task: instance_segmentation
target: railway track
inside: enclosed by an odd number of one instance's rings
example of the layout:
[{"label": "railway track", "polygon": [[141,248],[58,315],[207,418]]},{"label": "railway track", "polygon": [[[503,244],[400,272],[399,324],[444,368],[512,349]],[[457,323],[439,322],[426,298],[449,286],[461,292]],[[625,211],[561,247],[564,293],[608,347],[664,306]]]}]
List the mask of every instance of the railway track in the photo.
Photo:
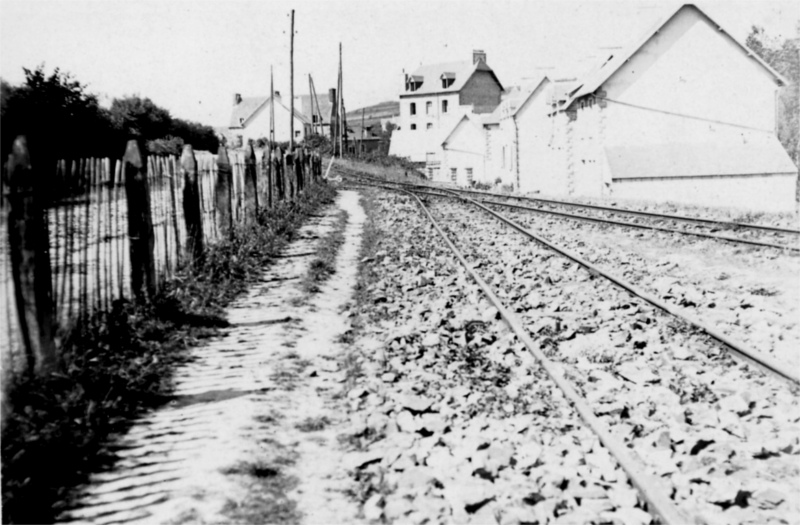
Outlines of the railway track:
[{"label": "railway track", "polygon": [[[709,476],[703,481],[713,488],[725,483],[726,472],[751,469],[747,477],[751,483],[762,475],[773,482],[776,471],[759,472],[760,461],[759,438],[748,440],[741,436],[764,436],[758,418],[739,418],[754,406],[781,409],[781,403],[796,398],[792,387],[771,377],[737,366],[699,333],[682,334],[678,346],[693,346],[698,350],[694,373],[688,373],[673,359],[666,358],[667,349],[660,341],[680,336],[673,326],[643,301],[616,298],[617,305],[629,304],[636,314],[625,313],[624,330],[633,335],[651,320],[667,328],[635,335],[632,345],[622,342],[622,362],[615,362],[614,349],[601,349],[600,356],[591,342],[577,344],[583,353],[575,357],[573,340],[591,339],[600,330],[590,311],[546,314],[520,308],[520,299],[507,304],[498,297],[519,298],[518,288],[536,289],[513,274],[520,266],[510,264],[505,252],[512,236],[522,231],[508,228],[496,242],[503,250],[489,249],[471,239],[470,231],[475,229],[476,214],[464,214],[464,205],[441,201],[432,205],[432,211],[421,201],[417,201],[442,237],[521,341],[563,391],[569,401],[622,467],[662,523],[682,523],[709,515],[707,499],[717,497],[722,501],[731,495],[707,496],[677,484],[664,488],[664,475],[690,483],[700,463],[704,472],[716,472],[723,477]],[[531,264],[554,259],[556,269],[546,279],[527,277],[540,285],[564,272],[566,263],[571,265],[573,279],[550,286],[551,290],[594,282],[601,298],[614,293],[609,284],[595,278],[594,270],[587,271],[553,256],[550,248],[536,247]],[[800,417],[796,401],[780,425],[778,440],[787,444],[797,442],[797,430],[791,427]],[[741,457],[734,467],[727,457],[701,454],[705,446],[719,442]],[[726,421],[717,421],[716,407],[736,407],[736,418],[728,408],[720,409]],[[565,298],[561,306],[587,303],[572,296]],[[661,351],[629,352],[625,345],[640,349],[661,347]],[[556,320],[555,330],[550,323],[541,328],[542,315]],[[787,490],[797,481],[796,476],[782,479]],[[541,345],[541,332],[549,330],[549,345]],[[741,404],[741,392],[751,392],[748,403]],[[751,491],[738,489],[732,501]],[[531,251],[527,243],[518,241],[522,252]],[[476,268],[494,282],[492,287],[482,278]],[[675,421],[675,414],[683,414],[684,422]],[[538,333],[539,345],[528,335]],[[603,360],[614,365],[611,373]],[[562,347],[572,348],[569,352],[561,352]],[[633,426],[626,420],[639,420]],[[627,412],[637,412],[639,419]]]},{"label": "railway track", "polygon": [[[503,194],[462,189],[445,189],[431,185],[409,184],[392,181],[388,181],[362,175],[347,174],[351,180],[405,189],[417,192],[434,192],[442,195],[453,194],[471,197],[484,205],[562,217],[572,220],[612,225],[626,228],[650,230],[686,236],[704,238],[723,242],[783,250],[800,253],[798,242],[800,230],[713,220],[695,217],[655,213],[611,207]],[[619,216],[629,216],[632,220],[619,220]]]}]

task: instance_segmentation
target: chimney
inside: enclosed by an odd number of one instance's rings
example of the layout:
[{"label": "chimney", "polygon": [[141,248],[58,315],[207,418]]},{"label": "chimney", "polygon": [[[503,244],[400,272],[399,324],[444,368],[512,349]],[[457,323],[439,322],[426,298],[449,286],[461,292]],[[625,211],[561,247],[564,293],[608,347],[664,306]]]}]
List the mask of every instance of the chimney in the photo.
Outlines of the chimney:
[{"label": "chimney", "polygon": [[475,64],[481,61],[485,63],[486,63],[486,53],[482,50],[473,50],[473,64]]},{"label": "chimney", "polygon": [[276,100],[280,102],[281,100],[281,95],[279,91],[275,90],[274,92],[274,96]]},{"label": "chimney", "polygon": [[234,96],[233,104],[234,106],[239,104],[242,100],[242,98],[241,94],[237,93],[235,93]]},{"label": "chimney", "polygon": [[336,89],[334,88],[330,88],[329,91],[329,102],[334,103],[336,100]]}]

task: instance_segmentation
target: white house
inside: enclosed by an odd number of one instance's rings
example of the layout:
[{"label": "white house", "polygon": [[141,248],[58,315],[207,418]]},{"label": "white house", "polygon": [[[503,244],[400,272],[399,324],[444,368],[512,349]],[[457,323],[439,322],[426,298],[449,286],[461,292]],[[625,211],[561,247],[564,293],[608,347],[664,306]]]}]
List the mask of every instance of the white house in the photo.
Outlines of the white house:
[{"label": "white house", "polygon": [[567,193],[594,195],[608,193],[625,198],[668,200],[695,204],[769,210],[794,210],[797,169],[776,137],[777,89],[787,81],[693,4],[686,4],[671,11],[658,25],[621,52],[613,54],[581,80],[568,99],[553,115],[566,155],[565,174]]},{"label": "white house", "polygon": [[406,157],[416,162],[426,162],[430,167],[439,167],[442,140],[466,113],[490,113],[500,102],[503,88],[493,71],[486,63],[486,53],[474,50],[472,62],[459,62],[422,66],[411,74],[405,74],[403,90],[400,95],[400,105],[399,126],[392,134],[390,154]]},{"label": "white house", "polygon": [[[273,102],[270,97],[243,97],[239,94],[235,94],[231,120],[228,128],[229,134],[234,140],[233,147],[239,147],[251,140],[270,137],[271,109]],[[275,91],[274,116],[275,141],[280,142],[290,141],[290,128],[289,109],[282,102],[280,93]],[[311,131],[311,121],[295,108],[294,115],[294,142],[301,142]]]},{"label": "white house", "polygon": [[625,198],[679,202],[776,211],[794,209],[797,169],[776,137],[776,94],[784,79],[694,5],[687,4],[672,9],[663,20],[626,48],[615,50],[592,71],[576,79],[555,80],[546,78],[534,86],[510,94],[484,122],[486,179],[499,181],[523,192],[537,192],[555,195],[612,195]]}]

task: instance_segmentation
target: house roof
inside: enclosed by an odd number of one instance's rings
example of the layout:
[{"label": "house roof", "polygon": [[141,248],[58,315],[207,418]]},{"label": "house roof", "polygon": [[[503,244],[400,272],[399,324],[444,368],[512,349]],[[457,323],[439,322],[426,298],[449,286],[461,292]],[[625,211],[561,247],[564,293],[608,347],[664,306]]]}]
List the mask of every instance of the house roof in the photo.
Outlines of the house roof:
[{"label": "house roof", "polygon": [[[233,107],[229,129],[243,129],[255,115],[263,108],[269,105],[270,97],[243,97],[240,102]],[[296,109],[294,111],[295,117],[305,124],[310,124],[312,121]],[[276,98],[276,104],[281,106],[288,112],[289,110],[282,102],[280,98]]]},{"label": "house roof", "polygon": [[[490,67],[484,61],[480,60],[476,63],[467,61],[436,64],[422,66],[408,76],[416,81],[422,81],[422,85],[415,91],[411,92],[403,91],[399,97],[447,93],[458,93],[476,71],[486,71],[492,74],[495,80],[502,89],[502,85]],[[449,86],[444,88],[441,81],[443,76],[447,78],[455,78],[454,82]]]},{"label": "house roof", "polygon": [[233,107],[229,128],[242,128],[247,122],[260,108],[266,104],[270,97],[266,96],[261,97],[243,97],[240,102]]},{"label": "house roof", "polygon": [[612,179],[668,178],[706,176],[718,176],[797,173],[797,169],[780,143],[773,135],[758,141],[741,142],[733,145],[725,143],[671,143],[637,146],[618,146],[605,148]]},{"label": "house roof", "polygon": [[569,106],[572,101],[580,97],[594,92],[604,83],[648,42],[683,9],[694,9],[710,22],[718,27],[719,31],[727,36],[739,46],[743,52],[755,60],[783,86],[788,81],[761,59],[758,55],[720,26],[696,5],[688,3],[675,7],[665,14],[663,18],[627,46],[611,55],[581,79],[574,91],[570,93],[571,97],[565,107]]}]

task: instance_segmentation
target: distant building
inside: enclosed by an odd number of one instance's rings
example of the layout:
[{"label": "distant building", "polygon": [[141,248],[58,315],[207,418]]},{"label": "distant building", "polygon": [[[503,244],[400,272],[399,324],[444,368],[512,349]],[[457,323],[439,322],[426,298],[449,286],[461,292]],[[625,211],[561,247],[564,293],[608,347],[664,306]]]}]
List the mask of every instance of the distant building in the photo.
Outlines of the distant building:
[{"label": "distant building", "polygon": [[438,168],[442,141],[464,114],[472,113],[479,114],[492,112],[501,101],[502,85],[486,62],[486,53],[474,50],[472,62],[459,62],[422,66],[411,74],[405,75],[403,90],[400,95],[400,114],[397,129],[393,132],[390,149],[391,154],[408,158],[413,161],[426,162],[430,172]]},{"label": "distant building", "polygon": [[[243,97],[239,94],[234,95],[231,120],[228,128],[228,132],[231,139],[230,147],[240,147],[252,139],[269,138],[270,132],[271,109],[273,102],[270,97]],[[290,129],[289,108],[283,104],[280,93],[276,91],[274,100],[275,138],[276,142],[285,142],[290,140]],[[294,113],[294,142],[301,142],[311,131],[311,120],[295,108]]]},{"label": "distant building", "polygon": [[[295,102],[294,105],[296,111],[303,115],[312,125],[312,132],[314,126],[319,126],[323,129],[321,135],[330,136],[330,127],[332,107],[332,103],[327,94],[323,93],[314,100],[312,105],[312,99],[311,95],[299,95],[294,97]],[[317,133],[321,129],[317,127]]]}]

